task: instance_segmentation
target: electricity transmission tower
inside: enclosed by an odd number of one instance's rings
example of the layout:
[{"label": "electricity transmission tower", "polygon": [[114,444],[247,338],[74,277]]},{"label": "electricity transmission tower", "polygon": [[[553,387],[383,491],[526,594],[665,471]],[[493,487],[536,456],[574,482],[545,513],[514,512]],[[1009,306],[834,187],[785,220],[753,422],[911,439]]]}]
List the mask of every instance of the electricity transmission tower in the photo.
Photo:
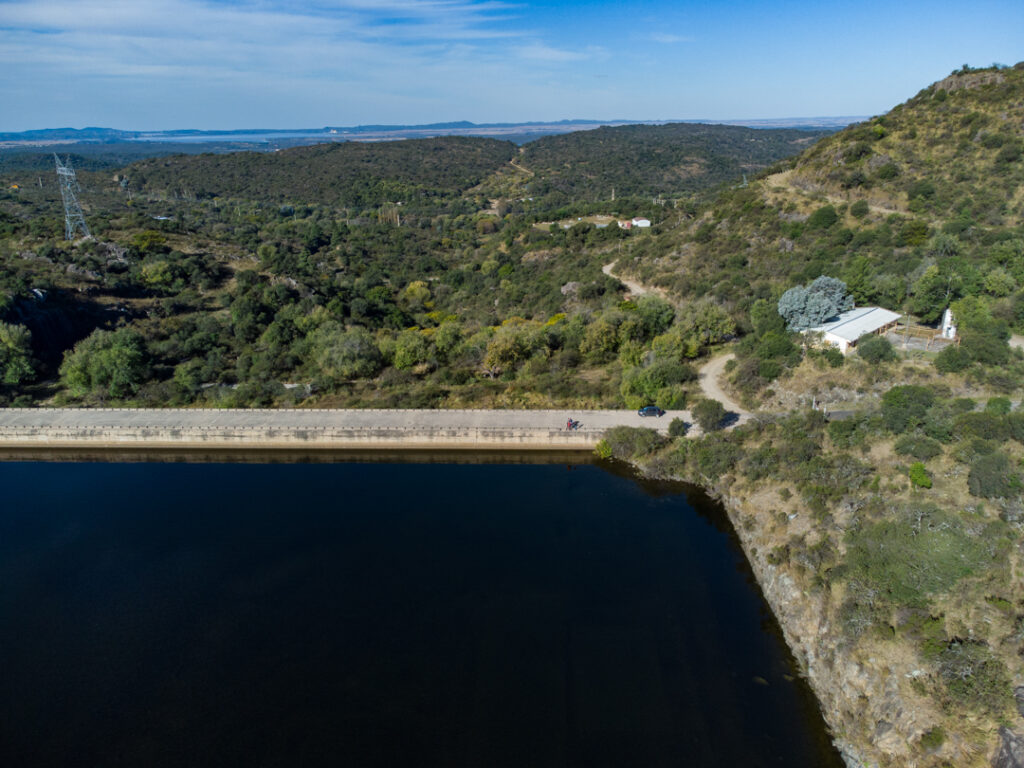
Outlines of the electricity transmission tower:
[{"label": "electricity transmission tower", "polygon": [[65,240],[73,240],[76,231],[80,229],[84,237],[90,236],[83,212],[77,198],[77,194],[80,190],[76,177],[75,172],[70,163],[70,156],[63,164],[58,156],[54,154],[58,179],[65,211]]}]

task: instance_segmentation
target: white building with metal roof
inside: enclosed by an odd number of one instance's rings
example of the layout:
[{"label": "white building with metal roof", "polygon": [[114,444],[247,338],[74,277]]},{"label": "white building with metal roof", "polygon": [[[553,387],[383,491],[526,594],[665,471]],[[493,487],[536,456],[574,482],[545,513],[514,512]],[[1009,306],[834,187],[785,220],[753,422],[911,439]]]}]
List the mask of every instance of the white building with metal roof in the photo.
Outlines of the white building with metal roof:
[{"label": "white building with metal roof", "polygon": [[825,342],[837,348],[845,355],[855,346],[858,339],[867,334],[882,334],[896,326],[901,314],[878,307],[859,307],[847,311],[819,326],[809,329],[804,333],[821,333]]}]

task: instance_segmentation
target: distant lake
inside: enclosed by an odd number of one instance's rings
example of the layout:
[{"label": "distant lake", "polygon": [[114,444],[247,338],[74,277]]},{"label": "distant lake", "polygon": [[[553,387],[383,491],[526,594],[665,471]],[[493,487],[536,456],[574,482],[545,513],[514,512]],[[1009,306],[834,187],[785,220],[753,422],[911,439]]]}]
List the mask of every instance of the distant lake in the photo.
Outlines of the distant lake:
[{"label": "distant lake", "polygon": [[138,136],[134,141],[151,142],[195,143],[208,142],[266,142],[287,139],[321,138],[325,141],[336,140],[341,137],[336,134],[330,134],[322,131],[306,132],[283,132],[220,134],[155,134]]},{"label": "distant lake", "polygon": [[516,766],[841,767],[813,698],[797,672],[719,507],[678,486],[641,483],[593,464],[0,462],[0,766]]}]

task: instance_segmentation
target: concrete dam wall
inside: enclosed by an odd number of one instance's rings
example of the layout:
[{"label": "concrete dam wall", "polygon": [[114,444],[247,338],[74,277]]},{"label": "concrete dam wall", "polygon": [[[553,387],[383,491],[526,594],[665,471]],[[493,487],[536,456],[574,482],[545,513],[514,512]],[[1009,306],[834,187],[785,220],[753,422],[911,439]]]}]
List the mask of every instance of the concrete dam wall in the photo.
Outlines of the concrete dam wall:
[{"label": "concrete dam wall", "polygon": [[[653,427],[665,432],[673,416],[688,417],[683,411],[657,418],[643,418],[631,411],[474,410],[296,409],[179,409],[86,408],[34,409],[0,409],[0,448],[83,448],[144,447],[161,448],[346,449],[591,450],[609,427],[621,425]],[[581,422],[577,430],[566,429],[568,418]]]}]

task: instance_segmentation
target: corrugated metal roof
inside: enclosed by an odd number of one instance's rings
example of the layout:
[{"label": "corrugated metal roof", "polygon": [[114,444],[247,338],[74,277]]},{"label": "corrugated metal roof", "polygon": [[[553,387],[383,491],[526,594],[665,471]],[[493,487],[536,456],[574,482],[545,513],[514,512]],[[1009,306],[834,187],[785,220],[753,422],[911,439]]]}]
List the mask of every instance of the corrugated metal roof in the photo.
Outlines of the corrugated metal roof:
[{"label": "corrugated metal roof", "polygon": [[854,342],[865,334],[873,333],[900,318],[900,314],[889,310],[877,307],[861,307],[850,310],[841,314],[836,318],[822,325],[809,329],[810,331],[827,333],[849,342]]}]

